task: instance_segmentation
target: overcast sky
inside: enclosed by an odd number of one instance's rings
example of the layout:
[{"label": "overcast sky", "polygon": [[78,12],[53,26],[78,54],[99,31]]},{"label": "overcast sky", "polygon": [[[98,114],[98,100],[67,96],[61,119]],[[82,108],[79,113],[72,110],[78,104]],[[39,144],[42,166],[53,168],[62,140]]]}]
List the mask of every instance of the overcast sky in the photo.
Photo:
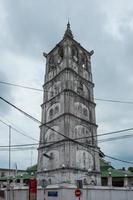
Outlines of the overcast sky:
[{"label": "overcast sky", "polygon": [[[133,36],[133,2],[130,0],[92,0],[75,0],[71,1],[59,0],[37,0],[39,1],[30,0],[26,1],[22,0],[0,0],[0,81],[3,81],[38,88],[42,88],[44,80],[45,64],[45,60],[42,55],[43,51],[48,52],[62,39],[69,18],[72,31],[76,40],[89,51],[93,49],[95,53],[92,57],[92,62],[93,80],[95,84],[95,97],[100,98],[127,101],[133,101]],[[133,127],[133,104],[124,104],[96,101],[97,105],[96,110],[98,129],[98,134],[128,128]],[[40,106],[42,102],[42,94],[43,93],[0,84],[0,95],[40,120],[41,112]],[[39,137],[39,131],[38,124],[28,119],[20,113],[4,103],[0,101],[0,119],[15,127],[20,130],[22,130],[28,135],[38,139]],[[113,142],[99,143],[101,150],[106,154],[129,161],[133,161],[132,148],[133,138],[114,141]],[[19,168],[25,168],[37,162],[37,150],[32,150],[22,151],[12,151],[11,158],[11,166],[14,167],[16,162]],[[36,141],[31,140],[19,134],[12,130],[12,144],[17,144],[36,143]],[[4,145],[8,145],[8,127],[0,122],[0,146]],[[1,151],[4,149],[0,147],[0,167],[8,167],[8,151]],[[128,166],[127,164],[116,162],[110,160],[116,167]],[[131,132],[116,134],[119,135],[130,134]]]}]

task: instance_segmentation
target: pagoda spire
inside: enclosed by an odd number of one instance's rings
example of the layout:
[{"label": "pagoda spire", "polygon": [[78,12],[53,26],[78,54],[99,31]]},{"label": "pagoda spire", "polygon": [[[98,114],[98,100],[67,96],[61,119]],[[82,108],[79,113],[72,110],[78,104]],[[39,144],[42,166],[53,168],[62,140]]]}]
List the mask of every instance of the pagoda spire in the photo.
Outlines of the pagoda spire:
[{"label": "pagoda spire", "polygon": [[67,28],[64,35],[64,38],[69,37],[69,38],[73,38],[73,36],[70,25],[69,21],[68,20],[67,27]]}]

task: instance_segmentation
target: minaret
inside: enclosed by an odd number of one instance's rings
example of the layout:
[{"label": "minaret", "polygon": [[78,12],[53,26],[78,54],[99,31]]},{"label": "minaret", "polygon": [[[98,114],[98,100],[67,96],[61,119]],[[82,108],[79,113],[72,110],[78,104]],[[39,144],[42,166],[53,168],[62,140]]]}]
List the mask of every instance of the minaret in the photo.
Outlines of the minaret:
[{"label": "minaret", "polygon": [[[75,184],[77,180],[82,180],[83,184],[101,185],[99,159],[99,149],[97,145],[97,128],[95,116],[95,108],[96,104],[94,102],[93,91],[94,85],[92,80],[91,65],[91,57],[94,52],[93,51],[89,52],[85,49],[76,41],[74,39],[69,22],[63,38],[48,54],[44,53],[46,60],[45,82],[43,87],[44,93],[42,108],[42,124],[40,127],[40,142],[38,150],[38,180],[45,185],[66,183]],[[68,138],[74,139],[70,141]],[[75,139],[78,142],[74,142]]]}]

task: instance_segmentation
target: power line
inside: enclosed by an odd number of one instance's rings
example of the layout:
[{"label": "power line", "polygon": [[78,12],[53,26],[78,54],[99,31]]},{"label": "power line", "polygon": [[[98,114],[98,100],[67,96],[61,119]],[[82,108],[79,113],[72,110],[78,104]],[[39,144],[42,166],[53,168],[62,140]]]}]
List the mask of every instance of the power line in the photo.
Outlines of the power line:
[{"label": "power line", "polygon": [[[55,142],[51,141],[51,142],[49,141],[50,142],[37,143],[23,144],[11,145],[11,147],[17,147],[26,146],[26,147],[28,146],[42,144],[52,144],[52,145],[57,143],[67,141],[65,140],[59,140],[57,141],[53,141]],[[124,139],[130,137],[128,138],[133,137],[133,134],[129,134],[127,135],[121,136],[109,138],[99,140],[97,141],[101,143],[102,142],[103,142],[115,140],[120,139]],[[133,130],[133,128],[128,128],[130,129],[124,129],[117,131],[109,132],[101,134],[96,135],[98,136],[93,136],[94,137],[106,136],[107,135],[114,134],[126,131],[130,131]],[[75,138],[72,140],[78,140],[91,138],[92,136],[88,136],[84,137]],[[7,145],[2,145],[4,146],[0,146],[0,148],[3,147],[10,147]]]},{"label": "power line", "polygon": [[100,140],[97,141],[100,143],[111,141],[122,139],[130,138],[133,137],[133,134],[129,134],[127,135],[121,136],[109,138],[104,139]]},{"label": "power line", "polygon": [[[37,147],[34,147],[30,146],[32,147],[27,147],[23,148],[19,147],[21,148],[12,148],[11,151],[19,151],[32,150],[37,150]],[[1,148],[0,151],[9,151],[8,148]]]},{"label": "power line", "polygon": [[133,102],[131,101],[125,101],[117,100],[107,99],[95,98],[95,100],[100,101],[108,102],[115,103],[128,104],[133,104]]},{"label": "power line", "polygon": [[[29,114],[19,108],[8,101],[1,97],[0,98],[0,99],[8,104],[13,107],[17,110],[19,111],[29,118],[38,123],[45,126],[46,127],[57,133],[62,136],[68,140],[69,140],[80,145],[81,145],[80,142],[74,140],[66,136],[58,131],[55,130],[46,124],[42,124],[41,121],[40,121]],[[91,147],[95,147],[90,145],[89,145]]]},{"label": "power line", "polygon": [[[1,96],[0,99],[16,109],[25,115],[29,118],[38,123],[43,125],[40,121],[27,113],[14,105],[3,98]],[[68,137],[57,131],[45,124],[44,124],[46,127],[57,133],[65,138],[70,141],[78,144],[84,147],[88,147],[86,148],[90,147],[94,147],[93,148],[95,147],[90,145],[85,144],[85,145]],[[113,157],[106,155],[103,156],[107,157],[111,159],[118,160],[119,161],[128,163],[133,164],[133,162],[131,162],[123,160]],[[93,149],[92,148],[93,151],[99,153],[99,149],[98,151]]]},{"label": "power line", "polygon": [[[16,130],[26,135],[26,138],[28,136],[28,137],[31,137],[33,140],[38,141],[38,139],[32,137],[31,136],[27,135],[28,133],[27,133],[22,129],[20,127],[18,127],[12,123],[11,121],[9,121],[8,119],[6,119],[7,122],[10,123],[11,128],[12,127],[12,130],[14,128]],[[5,120],[5,119],[4,119]]]},{"label": "power line", "polygon": [[[109,132],[101,134],[95,135],[93,137],[98,137],[105,136],[118,133],[125,132],[133,130],[133,127],[130,128],[124,129],[123,129],[116,131]],[[24,133],[21,132],[17,129],[8,124],[0,119],[1,122],[7,126],[11,126],[13,130],[14,130],[19,133],[33,140],[38,141],[38,140],[34,138],[24,134]],[[131,134],[129,135],[121,136],[113,138],[110,138],[99,140],[99,142],[110,141],[114,140],[118,138],[119,139],[128,137],[132,137],[133,135]],[[78,140],[91,138],[92,136],[85,136],[87,137],[82,137],[76,138],[73,140]],[[53,142],[47,142],[44,144],[49,143],[51,144]],[[55,143],[58,142],[60,141],[55,141]]]},{"label": "power line", "polygon": [[[123,129],[116,131],[108,132],[95,135],[93,135],[93,137],[98,137],[110,135],[124,132],[131,131],[133,130],[133,127],[130,128],[124,129]],[[92,136],[84,136],[85,137],[81,137],[74,139],[76,140],[85,139],[92,138]],[[121,137],[122,137],[122,136],[121,135]],[[108,139],[108,138],[107,137],[107,139]]]},{"label": "power line", "polygon": [[133,164],[133,162],[128,161],[124,160],[114,157],[107,155],[104,156],[113,160],[119,161],[124,163]]},{"label": "power line", "polygon": [[[35,150],[38,148],[32,147],[34,146],[28,147],[30,145],[39,145],[37,144],[26,144],[24,145],[13,145],[10,147],[17,147],[21,146],[22,147],[23,146],[28,146],[26,148],[15,148],[11,149],[11,151],[15,151],[28,150]],[[111,159],[122,162],[126,163],[133,164],[133,162],[122,160],[118,158],[110,156],[105,154],[104,156]],[[8,149],[0,149],[0,151],[8,151]],[[1,147],[9,147],[7,146],[0,146]]]},{"label": "power line", "polygon": [[30,87],[17,84],[6,82],[4,81],[0,81],[0,84],[3,84],[13,86],[22,88],[32,90],[43,92],[41,91],[44,91],[38,88]]},{"label": "power line", "polygon": [[[8,101],[1,97],[0,98],[0,99],[7,103],[8,104],[12,106],[16,109],[18,110],[25,115],[34,121],[38,123],[47,127],[53,131],[56,132],[67,139],[70,139],[74,141],[74,140],[68,137],[57,131],[45,124],[43,124],[37,119],[33,117],[19,108],[14,105]],[[110,132],[105,133],[97,135],[97,136],[101,136],[117,133],[124,132],[133,130],[133,127],[129,128],[116,131]],[[78,139],[82,139],[86,137],[80,137],[82,138],[78,138]],[[90,137],[92,136],[88,136],[86,138]]]},{"label": "power line", "polygon": [[20,131],[12,126],[8,124],[2,120],[0,118],[0,122],[9,127],[9,125],[12,129],[13,130],[18,133],[26,137],[35,141],[39,141],[38,140],[32,137],[27,135],[21,131]]},{"label": "power line", "polygon": [[[29,149],[31,145],[31,147],[41,144],[52,144],[53,146],[53,142],[44,142],[42,143],[35,143],[25,144],[21,144],[11,145],[12,148],[17,147],[26,147],[27,148],[28,147]],[[133,135],[130,134],[128,135],[121,136],[110,138],[99,140],[97,141],[101,143],[102,142],[112,141],[115,140],[128,138],[133,137]],[[59,141],[54,141],[54,145],[56,143],[62,142],[65,142],[67,140],[57,140]],[[1,149],[2,148],[7,148],[10,146],[6,145],[2,145],[1,147],[0,145],[0,151]],[[73,140],[77,140],[81,139],[81,138],[76,138]],[[83,140],[84,138],[85,137],[82,138]]]},{"label": "power line", "polygon": [[[3,81],[0,81],[0,84],[3,84],[17,87],[25,89],[33,90],[36,91],[43,92],[43,90],[38,88],[30,87],[18,84],[11,83]],[[114,103],[129,104],[133,104],[133,101],[129,101],[117,100],[109,99],[97,98],[93,98],[97,101],[100,101]],[[44,92],[55,94],[51,91],[49,91],[45,90]]]},{"label": "power line", "polygon": [[[33,143],[29,144],[17,144],[11,145],[11,147],[22,147],[35,146],[39,144],[40,143]],[[10,146],[7,145],[1,145],[0,148],[8,148]]]}]

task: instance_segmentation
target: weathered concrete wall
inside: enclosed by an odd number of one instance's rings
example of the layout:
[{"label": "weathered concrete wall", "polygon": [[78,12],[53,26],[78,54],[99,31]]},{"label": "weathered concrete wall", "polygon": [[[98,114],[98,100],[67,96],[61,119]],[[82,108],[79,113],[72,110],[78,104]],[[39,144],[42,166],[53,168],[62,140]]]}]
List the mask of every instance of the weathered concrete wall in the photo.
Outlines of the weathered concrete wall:
[{"label": "weathered concrete wall", "polygon": [[28,189],[13,189],[15,190],[6,191],[5,189],[5,200],[29,200],[29,194]]},{"label": "weathered concrete wall", "polygon": [[[92,187],[90,188],[82,189],[82,194],[80,198],[80,200],[133,200],[133,187],[132,189],[126,188],[121,188],[97,187]],[[72,200],[76,200],[79,198],[75,196],[75,189],[71,188],[63,189],[65,188],[60,189],[54,188],[56,189],[46,189],[45,191],[39,190],[38,193],[38,198],[37,200]],[[56,197],[49,197],[48,195],[48,191],[52,191],[55,192],[57,191],[58,196]]]},{"label": "weathered concrete wall", "polygon": [[[133,200],[133,188],[123,188],[105,187],[100,187],[94,186],[96,187],[92,187],[81,189],[82,194],[80,198],[80,200]],[[75,188],[72,187],[72,188],[66,186],[66,187],[59,188],[53,187],[55,188],[43,189],[38,189],[37,200],[78,200],[78,197],[75,196]],[[13,189],[15,190],[7,191],[5,189],[5,196],[4,198],[0,198],[0,200],[29,200],[29,196],[28,189]],[[48,192],[57,192],[57,196],[52,197],[48,196]]]}]

